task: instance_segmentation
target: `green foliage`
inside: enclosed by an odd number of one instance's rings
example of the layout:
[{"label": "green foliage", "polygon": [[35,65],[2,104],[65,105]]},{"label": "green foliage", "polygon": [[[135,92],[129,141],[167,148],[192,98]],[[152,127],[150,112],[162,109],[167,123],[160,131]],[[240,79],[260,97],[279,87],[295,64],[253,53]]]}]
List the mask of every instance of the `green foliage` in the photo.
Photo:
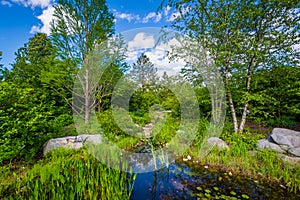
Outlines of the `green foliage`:
[{"label": "green foliage", "polygon": [[72,199],[76,198],[83,199],[130,199],[131,194],[134,181],[136,175],[128,174],[127,173],[110,168],[102,164],[84,150],[80,150],[76,152],[73,150],[56,150],[44,160],[42,160],[37,164],[23,176],[19,177],[15,177],[16,181],[8,185],[0,185],[0,197],[7,199],[11,198],[26,199]]},{"label": "green foliage", "polygon": [[44,92],[35,88],[26,87],[22,88],[12,83],[2,82],[0,84],[0,100],[1,104],[0,119],[3,122],[0,126],[0,164],[3,160],[7,160],[21,156],[30,157],[34,156],[37,151],[40,151],[43,144],[48,138],[53,137],[62,129],[60,128],[71,123],[73,121],[69,113],[61,114],[60,110],[56,106],[57,101],[53,100],[49,101],[48,95],[43,93]]},{"label": "green foliage", "polygon": [[24,46],[18,49],[13,67],[6,80],[20,84],[24,84],[26,83],[32,86],[37,87],[41,87],[41,76],[43,71],[51,67],[55,59],[56,52],[50,40],[46,34],[38,33],[31,38],[30,38],[28,42],[24,44]]},{"label": "green foliage", "polygon": [[133,80],[137,82],[137,84],[140,84],[144,91],[145,87],[150,87],[154,85],[157,81],[158,77],[157,76],[157,70],[158,69],[154,68],[154,64],[152,63],[151,62],[147,55],[146,55],[143,53],[138,59],[136,63],[134,63],[130,72],[130,74],[133,79]]},{"label": "green foliage", "polygon": [[135,112],[134,112],[130,115],[134,123],[138,124],[139,125],[144,126],[149,123],[151,122],[151,118],[149,117],[150,116],[144,113],[139,110]]},{"label": "green foliage", "polygon": [[[189,0],[168,0],[161,3],[161,10],[163,6],[174,7],[179,13],[170,26],[196,40],[201,48],[208,49],[212,56],[216,67],[222,76],[233,117],[234,127],[234,132],[243,132],[247,116],[247,107],[252,104],[251,90],[253,86],[252,81],[253,75],[260,69],[268,69],[282,65],[298,66],[300,53],[299,49],[294,48],[294,45],[299,43],[299,19],[298,1],[294,0],[273,1],[249,1],[242,3],[238,0],[226,1],[217,1],[203,0],[199,1]],[[185,76],[194,83],[199,85],[204,81],[202,76],[205,67],[192,63],[183,70]],[[177,48],[173,53],[176,58],[190,56],[195,49],[194,44],[188,44],[181,48]],[[239,128],[236,115],[236,111],[241,107],[243,110],[242,117]],[[236,97],[235,101],[231,98],[232,94]]]},{"label": "green foliage", "polygon": [[266,121],[266,125],[272,127],[279,127],[288,128],[292,128],[296,126],[296,123],[293,119],[292,121],[292,117],[288,116],[282,116],[282,117],[275,119],[270,119]]},{"label": "green foliage", "polygon": [[51,38],[54,44],[58,48],[59,56],[63,59],[70,59],[73,64],[76,63],[75,65],[82,64],[87,55],[94,49],[95,45],[102,42],[112,35],[113,31],[114,21],[113,23],[114,17],[107,7],[106,0],[97,0],[85,1],[77,0],[73,1],[67,0],[59,0],[57,5],[55,7],[54,15],[57,20],[51,22]]},{"label": "green foliage", "polygon": [[[73,121],[71,113],[64,99],[57,95],[55,91],[50,86],[43,83],[43,76],[46,71],[50,71],[62,62],[55,59],[56,52],[49,38],[45,34],[39,33],[33,37],[18,50],[16,54],[16,58],[11,70],[6,76],[4,81],[0,84],[1,91],[0,95],[1,107],[0,117],[3,122],[0,127],[0,153],[1,151],[0,161],[23,157],[31,158],[39,151],[41,151],[43,143],[48,139],[62,134],[64,132],[63,127],[70,125]],[[62,90],[60,91],[70,95],[69,91]]]},{"label": "green foliage", "polygon": [[[265,136],[261,134],[256,134],[254,135],[249,132],[245,132],[241,134],[233,133],[225,131],[221,134],[220,138],[227,142],[229,144],[235,147],[241,151],[248,152],[247,151],[256,149],[258,140],[259,140],[266,137]],[[241,150],[241,147],[245,149],[243,149]]]},{"label": "green foliage", "polygon": [[159,103],[160,102],[158,98],[153,90],[145,91],[141,90],[143,89],[138,89],[140,90],[135,91],[131,98],[130,97],[129,106],[129,111],[137,114],[137,116],[144,116],[146,112],[147,113],[148,113],[150,108],[154,105]]},{"label": "green foliage", "polygon": [[[296,66],[295,67],[289,66],[277,66],[279,67],[274,67],[269,70],[263,70],[259,71],[254,75],[253,80],[254,85],[252,89],[253,94],[250,99],[252,106],[248,109],[251,109],[250,118],[262,118],[263,122],[274,118],[274,124],[277,124],[276,120],[277,121],[289,121],[285,116],[296,119],[300,117],[300,104],[298,100],[300,97],[300,83],[299,79],[300,75],[300,68]],[[280,125],[282,126],[283,124],[278,123]]]},{"label": "green foliage", "polygon": [[[4,66],[1,62],[0,64],[0,81],[1,81],[6,78],[6,77],[8,73],[8,69],[4,67]],[[2,51],[0,51],[0,62],[2,59]]]},{"label": "green foliage", "polygon": [[107,110],[97,114],[97,119],[98,117],[99,124],[102,129],[105,136],[110,140],[114,142],[115,142],[118,136],[125,136],[125,132],[121,130],[114,119],[113,115],[111,110]]},{"label": "green foliage", "polygon": [[162,146],[169,142],[169,141],[173,139],[176,134],[176,131],[179,129],[180,123],[170,115],[166,115],[166,120],[164,121],[162,120],[159,124],[159,122],[153,127],[152,131],[154,135],[152,139],[152,144],[155,146]]}]

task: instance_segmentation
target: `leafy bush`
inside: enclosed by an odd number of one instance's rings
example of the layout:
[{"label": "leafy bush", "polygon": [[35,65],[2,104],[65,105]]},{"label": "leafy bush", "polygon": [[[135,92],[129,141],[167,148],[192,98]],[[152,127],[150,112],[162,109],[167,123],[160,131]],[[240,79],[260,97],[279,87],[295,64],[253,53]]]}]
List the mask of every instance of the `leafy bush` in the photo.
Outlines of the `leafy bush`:
[{"label": "leafy bush", "polygon": [[57,103],[55,100],[49,101],[49,96],[36,88],[26,87],[22,87],[12,83],[2,82],[0,84],[0,103],[1,101],[0,118],[1,123],[0,126],[0,163],[6,160],[23,157],[29,158],[33,157],[36,153],[42,149],[42,145],[46,142],[49,137],[53,137],[57,134],[61,127],[69,124],[72,120],[71,115],[63,113],[63,110],[58,113]]},{"label": "leafy bush", "polygon": [[130,112],[139,112],[141,113],[140,117],[141,116],[148,112],[152,105],[159,104],[159,100],[158,98],[153,91],[150,91],[146,92],[141,90],[137,90],[130,99],[129,106]]},{"label": "leafy bush", "polygon": [[152,131],[154,135],[153,139],[152,140],[152,144],[155,146],[159,146],[164,144],[168,142],[176,135],[176,131],[179,129],[180,123],[175,119],[172,117],[168,115],[167,114],[165,123],[162,122],[164,122],[162,119],[161,123],[159,122],[153,127]]},{"label": "leafy bush", "polygon": [[265,136],[261,134],[257,134],[253,135],[251,133],[247,132],[239,134],[235,133],[227,132],[223,132],[220,137],[222,139],[232,146],[243,146],[244,149],[244,146],[246,151],[255,149],[257,146],[257,141],[260,139],[265,138]]},{"label": "leafy bush", "polygon": [[296,126],[296,122],[294,120],[293,121],[291,117],[287,116],[282,116],[282,117],[274,119],[271,119],[267,120],[267,126],[272,127],[277,127],[290,128],[294,128],[292,127]]}]

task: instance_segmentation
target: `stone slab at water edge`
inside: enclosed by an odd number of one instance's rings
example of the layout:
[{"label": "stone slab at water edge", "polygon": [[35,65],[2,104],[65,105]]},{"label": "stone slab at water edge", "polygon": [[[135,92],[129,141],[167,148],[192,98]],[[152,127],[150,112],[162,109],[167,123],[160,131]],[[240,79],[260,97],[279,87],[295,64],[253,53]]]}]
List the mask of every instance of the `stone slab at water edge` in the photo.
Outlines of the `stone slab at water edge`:
[{"label": "stone slab at water edge", "polygon": [[84,143],[89,142],[93,143],[94,144],[101,144],[102,142],[101,135],[93,135],[81,134],[83,135],[73,136],[68,136],[61,138],[54,138],[49,140],[44,144],[43,151],[44,155],[49,152],[60,147],[65,148],[77,149],[83,147]]},{"label": "stone slab at water edge", "polygon": [[275,151],[279,153],[283,153],[288,154],[295,157],[300,157],[300,132],[299,132],[292,130],[281,128],[274,128],[271,133],[266,139],[262,139],[258,141],[258,148],[263,149],[267,149]]}]

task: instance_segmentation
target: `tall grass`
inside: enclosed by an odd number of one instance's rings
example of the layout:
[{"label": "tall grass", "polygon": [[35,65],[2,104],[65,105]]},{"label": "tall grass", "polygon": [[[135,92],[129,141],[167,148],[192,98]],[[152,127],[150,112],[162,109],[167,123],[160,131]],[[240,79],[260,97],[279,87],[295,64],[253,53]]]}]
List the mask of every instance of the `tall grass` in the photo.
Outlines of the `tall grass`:
[{"label": "tall grass", "polygon": [[75,153],[69,152],[65,150],[55,150],[49,158],[41,161],[37,164],[22,177],[15,180],[14,182],[9,185],[0,185],[0,198],[9,199],[121,199],[119,200],[129,199],[133,188],[133,185],[136,175],[128,174],[124,172],[107,167],[98,161],[84,150],[80,150]]},{"label": "tall grass", "polygon": [[[255,150],[254,142],[252,141],[254,137],[253,136],[244,134],[238,138],[234,135],[231,140],[230,150],[220,150],[215,148],[205,157],[199,161],[203,164],[208,164],[221,167],[226,170],[230,170],[236,173],[245,175],[250,177],[253,179],[276,182],[284,185],[292,192],[298,192],[300,189],[300,167],[296,165],[285,162],[280,158],[278,156],[276,152],[265,150]],[[199,154],[196,149],[192,152],[195,156]]]}]

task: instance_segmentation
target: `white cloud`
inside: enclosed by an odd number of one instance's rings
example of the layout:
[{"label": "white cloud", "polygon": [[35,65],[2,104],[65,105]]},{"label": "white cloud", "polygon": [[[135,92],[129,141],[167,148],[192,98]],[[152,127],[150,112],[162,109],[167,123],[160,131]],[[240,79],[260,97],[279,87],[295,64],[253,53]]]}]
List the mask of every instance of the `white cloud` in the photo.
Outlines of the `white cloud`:
[{"label": "white cloud", "polygon": [[155,44],[155,40],[153,36],[154,35],[147,35],[147,34],[143,32],[140,32],[136,34],[133,40],[128,42],[128,48],[129,50],[138,49],[142,49],[153,48]]},{"label": "white cloud", "polygon": [[180,17],[180,12],[178,11],[176,11],[170,14],[172,15],[168,17],[166,21],[168,22],[172,22],[173,21],[177,18]]},{"label": "white cloud", "polygon": [[122,13],[114,9],[111,11],[113,12],[116,19],[128,20],[126,21],[130,22],[134,20],[137,21],[140,21],[140,16],[135,14],[129,13]]},{"label": "white cloud", "polygon": [[10,0],[15,3],[20,4],[26,7],[33,7],[31,8],[38,7],[45,8],[49,7],[53,3],[52,0]]},{"label": "white cloud", "polygon": [[168,5],[165,9],[164,7],[164,16],[168,16],[169,12],[171,9],[170,5],[169,7]]},{"label": "white cloud", "polygon": [[142,19],[142,23],[149,23],[147,22],[151,19],[153,19],[155,23],[159,22],[160,21],[162,17],[161,13],[150,12],[149,14]]},{"label": "white cloud", "polygon": [[181,45],[180,44],[177,39],[174,38],[169,41],[165,43],[162,43],[154,48],[152,52],[147,52],[146,54],[149,58],[152,63],[154,64],[158,71],[158,75],[161,76],[163,75],[164,71],[169,75],[175,75],[179,73],[182,67],[186,64],[184,60],[182,59],[178,59],[175,61],[170,61],[168,57],[166,55],[168,51],[171,51],[171,47],[175,46],[179,47]]},{"label": "white cloud", "polygon": [[2,5],[11,7],[12,5],[12,3],[8,1],[4,0],[1,0],[0,4],[1,2],[1,6]]},{"label": "white cloud", "polygon": [[48,34],[49,36],[50,32],[50,23],[54,18],[53,14],[54,12],[54,7],[52,6],[50,6],[43,10],[42,14],[37,17],[37,18],[43,23],[37,26],[36,25],[31,27],[30,33],[34,34],[34,33],[38,32],[42,32]]},{"label": "white cloud", "polygon": [[178,45],[179,45],[179,43],[176,39],[172,39],[166,43],[158,44],[160,45],[155,46],[155,42],[156,42],[153,35],[150,35],[143,32],[138,32],[132,40],[128,42],[127,62],[130,64],[135,63],[138,58],[138,57],[141,53],[145,53],[149,58],[150,60],[158,70],[158,76],[162,76],[164,71],[165,71],[170,75],[174,75],[179,73],[181,69],[185,64],[185,62],[181,59],[174,61],[170,61],[167,56],[166,57],[167,52],[171,50],[171,46]]},{"label": "white cloud", "polygon": [[[162,14],[160,13],[151,12],[146,15],[145,17],[141,18],[141,16],[137,14],[131,13],[124,13],[120,12],[115,9],[112,9],[112,11],[116,19],[115,18],[116,22],[118,19],[125,20],[129,21],[127,22],[142,23],[148,23],[149,21],[153,21],[155,23],[159,22],[162,18]],[[170,9],[169,7],[168,9]]]},{"label": "white cloud", "polygon": [[[166,17],[167,17],[166,21],[168,22],[172,22],[172,21],[176,20],[176,18],[180,17],[180,16],[185,14],[189,12],[191,8],[190,7],[186,7],[180,10],[182,11],[180,13],[178,10],[172,9],[172,12],[170,13],[171,8],[169,7],[164,8],[168,11],[164,13],[167,13]],[[170,16],[167,16],[168,15]]]}]

